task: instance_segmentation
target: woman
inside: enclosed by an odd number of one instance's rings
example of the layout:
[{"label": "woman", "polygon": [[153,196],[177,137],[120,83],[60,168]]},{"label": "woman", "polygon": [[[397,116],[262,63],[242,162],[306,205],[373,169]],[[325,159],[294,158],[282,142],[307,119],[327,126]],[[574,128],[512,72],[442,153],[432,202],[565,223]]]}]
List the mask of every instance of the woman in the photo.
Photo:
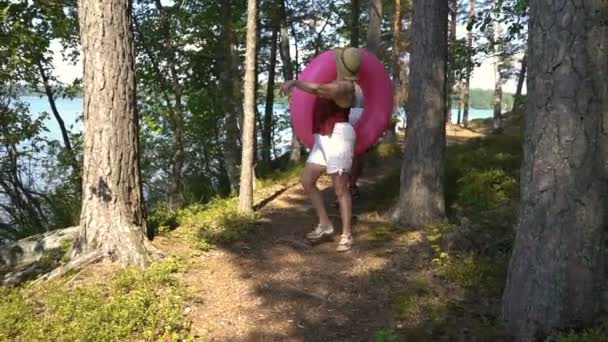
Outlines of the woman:
[{"label": "woman", "polygon": [[349,186],[349,179],[353,161],[355,142],[355,131],[349,123],[349,113],[355,98],[355,82],[358,78],[361,61],[361,55],[358,49],[352,48],[342,48],[334,50],[337,66],[338,76],[335,81],[323,84],[293,80],[285,82],[282,87],[282,91],[285,95],[294,87],[314,95],[318,96],[313,116],[313,133],[315,142],[308,159],[302,177],[302,186],[309,196],[319,218],[319,223],[313,231],[307,234],[307,239],[316,240],[333,234],[334,229],[328,216],[322,196],[316,184],[324,169],[332,178],[339,204],[342,221],[342,235],[336,251],[343,252],[351,249],[353,242],[351,231],[352,201]]}]

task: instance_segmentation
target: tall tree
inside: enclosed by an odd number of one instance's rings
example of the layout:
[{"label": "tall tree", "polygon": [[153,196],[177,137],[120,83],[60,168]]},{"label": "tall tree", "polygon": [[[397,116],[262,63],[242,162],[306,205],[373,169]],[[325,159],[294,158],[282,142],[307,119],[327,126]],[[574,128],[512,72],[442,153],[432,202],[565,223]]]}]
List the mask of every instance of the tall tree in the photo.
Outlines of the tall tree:
[{"label": "tall tree", "polygon": [[272,150],[273,130],[274,95],[275,87],[275,76],[277,56],[277,40],[280,27],[279,18],[276,10],[273,6],[271,17],[272,15],[271,22],[272,30],[270,46],[270,55],[268,76],[266,100],[264,119],[262,130],[262,159],[265,165],[269,165],[271,161]]},{"label": "tall tree", "polygon": [[244,92],[245,96],[243,109],[244,113],[244,120],[242,130],[242,155],[239,200],[239,206],[238,208],[240,212],[249,212],[253,211],[253,171],[254,155],[255,121],[255,73],[257,36],[256,31],[257,24],[256,20],[257,8],[256,0],[247,0],[247,29],[246,52],[246,62]]},{"label": "tall tree", "polygon": [[[491,29],[489,33],[491,36],[493,57],[494,77],[495,85],[493,106],[494,104],[493,113],[493,130],[498,133],[502,128],[502,92],[504,60],[504,56],[506,53],[503,49],[504,45],[502,42],[500,22],[495,18],[492,23]],[[496,11],[498,6],[500,6],[501,0],[495,0],[494,6]]]},{"label": "tall tree", "polygon": [[[285,2],[287,0],[279,0],[280,20],[280,50],[279,48],[283,69],[283,76],[285,80],[289,80],[294,79],[294,65],[291,59],[290,47],[290,43],[287,14]],[[292,133],[289,162],[295,163],[301,161],[301,155],[302,145],[294,131],[293,126],[291,126],[291,135]]]},{"label": "tall tree", "polygon": [[[448,44],[449,58],[448,69],[452,68],[454,67],[455,55],[456,35],[457,31],[458,7],[458,0],[450,0],[449,15],[449,40]],[[446,84],[446,123],[451,123],[451,109],[452,105],[451,102],[452,90],[456,81],[454,72],[450,72],[453,70],[448,70],[448,81]]]},{"label": "tall tree", "polygon": [[399,200],[391,214],[392,220],[405,226],[422,226],[441,220],[445,215],[444,185],[445,141],[445,112],[446,100],[445,93],[447,58],[447,33],[448,3],[444,0],[415,0],[414,5],[410,77],[408,131],[401,175],[401,184]]},{"label": "tall tree", "polygon": [[361,9],[361,5],[360,0],[351,0],[351,10],[350,33],[350,47],[359,47],[360,43],[360,25]]},{"label": "tall tree", "polygon": [[[463,83],[464,88],[463,91],[463,112],[462,123],[464,127],[468,127],[468,121],[470,106],[470,84],[471,74],[473,70],[472,65],[472,61],[469,61],[467,68],[465,79]],[[469,11],[467,41],[467,47],[470,52],[473,46],[473,38],[472,27],[474,20],[475,16],[475,12],[476,0],[469,0]]]},{"label": "tall tree", "polygon": [[[401,70],[400,65],[400,43],[401,21],[402,18],[401,13],[401,0],[394,0],[393,17],[393,37],[392,58],[393,70],[392,74],[393,80],[393,115],[398,115],[400,104],[400,84],[401,86],[400,75]],[[394,128],[392,125],[385,131],[384,140],[388,143],[397,143],[397,136]]]},{"label": "tall tree", "polygon": [[[173,156],[171,174],[168,192],[170,205],[175,207],[179,207],[183,204],[180,195],[182,180],[182,175],[186,156],[184,143],[185,127],[183,109],[183,86],[180,81],[176,65],[177,53],[176,48],[173,41],[171,24],[168,9],[163,6],[160,0],[155,0],[155,5],[160,17],[160,26],[163,37],[162,50],[161,55],[166,66],[166,80],[164,75],[159,76],[164,80],[164,83],[172,90],[173,100],[166,103],[169,109],[170,119],[174,136]],[[179,6],[178,4],[173,6]]]},{"label": "tall tree", "polygon": [[516,91],[514,98],[513,110],[518,110],[522,108],[523,102],[522,95],[523,85],[526,77],[527,67],[527,51],[523,57],[521,61],[521,65],[520,70],[518,76],[518,80],[517,84]]},{"label": "tall tree", "polygon": [[[238,136],[239,133],[238,126],[239,115],[238,104],[240,89],[237,88],[239,75],[238,72],[238,64],[235,57],[236,51],[236,39],[232,21],[233,7],[234,6],[232,0],[223,0],[224,19],[223,26],[223,54],[224,58],[220,65],[221,69],[220,75],[222,86],[225,91],[224,104],[224,123],[225,135],[223,143],[224,151],[225,166],[230,186],[231,192],[236,193],[239,184],[238,169],[238,157],[239,153]],[[254,120],[255,118],[255,108],[254,110]]]},{"label": "tall tree", "polygon": [[368,33],[367,38],[367,49],[373,53],[378,54],[381,44],[381,34],[383,14],[383,0],[370,0],[369,23]]},{"label": "tall tree", "polygon": [[135,67],[131,12],[132,4],[130,0],[111,0],[100,2],[96,0],[79,0],[79,16],[84,69],[84,98],[85,132],[83,176],[83,196],[80,233],[74,243],[74,256],[78,257],[71,262],[102,257],[108,257],[119,261],[123,264],[145,266],[150,260],[148,245],[144,232],[146,225],[139,164],[138,125],[138,115],[136,109]]},{"label": "tall tree", "polygon": [[606,235],[608,199],[608,162],[606,117],[608,111],[608,43],[607,8],[603,2],[576,0],[572,1],[559,0],[550,2],[530,1],[528,103],[525,121],[524,159],[522,169],[520,218],[504,294],[502,314],[512,335],[519,341],[543,340],[555,330],[567,327],[578,327],[592,322],[601,309],[602,288],[606,283]]}]

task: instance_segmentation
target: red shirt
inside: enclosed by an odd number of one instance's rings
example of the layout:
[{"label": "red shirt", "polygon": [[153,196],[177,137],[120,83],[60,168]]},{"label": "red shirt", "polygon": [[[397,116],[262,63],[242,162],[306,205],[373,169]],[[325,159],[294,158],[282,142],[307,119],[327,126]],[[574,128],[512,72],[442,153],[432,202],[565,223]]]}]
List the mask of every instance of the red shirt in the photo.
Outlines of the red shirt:
[{"label": "red shirt", "polygon": [[317,97],[313,115],[313,134],[319,134],[324,136],[328,136],[332,134],[335,124],[340,123],[348,122],[350,108],[343,108],[337,105],[333,100]]}]

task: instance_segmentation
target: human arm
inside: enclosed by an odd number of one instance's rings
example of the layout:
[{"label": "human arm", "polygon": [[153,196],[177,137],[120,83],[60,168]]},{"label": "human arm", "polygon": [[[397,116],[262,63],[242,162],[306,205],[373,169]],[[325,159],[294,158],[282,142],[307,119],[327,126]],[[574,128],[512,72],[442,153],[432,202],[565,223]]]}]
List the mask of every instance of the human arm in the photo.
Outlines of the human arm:
[{"label": "human arm", "polygon": [[329,83],[321,83],[309,82],[297,80],[286,81],[281,87],[282,94],[287,94],[291,89],[295,87],[300,89],[308,93],[325,98],[331,99],[335,99],[345,90],[343,85],[339,83],[335,82]]}]

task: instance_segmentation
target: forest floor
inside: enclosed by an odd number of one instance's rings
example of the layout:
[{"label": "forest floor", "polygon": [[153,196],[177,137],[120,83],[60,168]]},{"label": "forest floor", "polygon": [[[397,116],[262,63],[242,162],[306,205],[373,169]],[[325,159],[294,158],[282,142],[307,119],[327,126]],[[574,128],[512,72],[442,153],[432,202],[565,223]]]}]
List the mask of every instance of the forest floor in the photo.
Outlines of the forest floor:
[{"label": "forest floor", "polygon": [[[208,216],[196,216],[194,208],[179,219],[180,226],[155,238],[153,244],[177,262],[178,266],[166,263],[149,271],[119,271],[116,265],[102,263],[90,266],[55,283],[13,290],[0,290],[0,340],[37,340],[40,336],[65,340],[86,334],[95,340],[178,340],[186,336],[196,341],[495,341],[508,340],[499,322],[500,298],[513,236],[519,190],[518,178],[521,159],[521,130],[515,121],[514,129],[506,129],[501,135],[487,135],[456,127],[449,127],[446,169],[446,198],[449,220],[432,226],[404,229],[387,221],[386,214],[398,196],[403,145],[381,145],[366,157],[366,167],[360,183],[361,197],[353,202],[355,243],[351,251],[342,254],[335,251],[339,235],[332,241],[310,244],[303,236],[317,224],[314,212],[294,173],[288,179],[257,190],[258,211],[253,224],[242,232],[239,227],[248,226],[232,213],[228,220],[221,211],[211,214],[214,206],[198,208]],[[333,205],[335,199],[329,178],[322,177],[320,184],[336,228],[340,227],[338,211]],[[198,244],[192,240],[217,229],[229,238]],[[188,225],[198,225],[194,235]]]},{"label": "forest floor", "polygon": [[[182,277],[193,299],[189,302],[189,317],[192,321],[191,332],[198,341],[387,341],[413,338],[417,341],[442,339],[471,341],[471,335],[489,337],[479,329],[493,329],[492,323],[496,316],[496,298],[479,298],[463,289],[445,284],[432,272],[434,253],[425,227],[404,231],[386,221],[383,216],[398,194],[401,158],[400,153],[382,160],[368,161],[360,185],[362,197],[353,202],[355,219],[353,227],[356,244],[347,254],[335,252],[337,239],[312,245],[303,236],[315,226],[316,220],[312,207],[300,186],[294,185],[263,207],[255,231],[240,241],[224,245],[207,252],[198,253],[188,248],[188,244],[180,240],[179,228],[172,236],[156,238],[155,244],[164,251],[188,261],[188,271]],[[329,178],[323,177],[320,184],[336,228],[340,226],[337,210],[333,205],[335,199]],[[455,127],[448,130],[450,143],[458,143],[482,135]]]}]

